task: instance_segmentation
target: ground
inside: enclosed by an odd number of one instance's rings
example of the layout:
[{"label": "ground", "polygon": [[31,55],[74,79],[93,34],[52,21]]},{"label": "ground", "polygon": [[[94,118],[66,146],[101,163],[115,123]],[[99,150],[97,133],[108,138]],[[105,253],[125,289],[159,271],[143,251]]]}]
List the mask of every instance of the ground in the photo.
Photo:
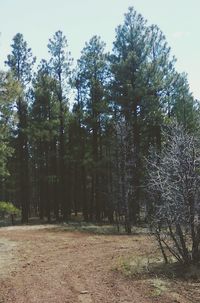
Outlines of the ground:
[{"label": "ground", "polygon": [[[191,283],[187,290],[189,284],[185,282],[165,280],[155,277],[130,276],[123,271],[123,266],[126,267],[126,262],[123,260],[129,260],[130,256],[143,256],[144,254],[151,255],[155,253],[155,241],[149,236],[139,234],[130,236],[122,235],[99,235],[90,233],[71,230],[57,226],[50,225],[22,227],[18,226],[14,227],[4,227],[0,229],[0,303],[40,303],[119,303],[126,303],[130,302],[135,303],[176,303],[191,303],[200,302],[199,292],[195,288],[199,289],[199,284]],[[127,265],[127,273],[130,269]]]}]

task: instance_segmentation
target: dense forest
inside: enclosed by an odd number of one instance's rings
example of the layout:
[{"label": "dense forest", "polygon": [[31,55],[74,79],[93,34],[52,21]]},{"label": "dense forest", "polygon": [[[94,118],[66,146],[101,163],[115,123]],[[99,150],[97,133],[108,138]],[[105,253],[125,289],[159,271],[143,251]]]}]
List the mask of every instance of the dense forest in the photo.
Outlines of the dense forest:
[{"label": "dense forest", "polygon": [[152,210],[151,200],[147,187],[149,172],[148,161],[153,149],[157,154],[161,153],[166,142],[165,132],[173,125],[178,123],[189,134],[197,134],[200,119],[198,101],[194,99],[190,91],[186,75],[176,71],[176,60],[173,56],[162,31],[155,25],[148,25],[147,21],[131,7],[125,15],[123,24],[117,27],[112,51],[107,53],[105,44],[99,36],[94,36],[85,45],[76,64],[69,50],[67,38],[61,31],[57,31],[48,42],[49,60],[43,59],[36,68],[36,59],[21,33],[15,34],[11,46],[11,51],[6,60],[7,71],[0,71],[0,200],[10,202],[22,210],[22,222],[26,224],[31,216],[38,216],[42,219],[62,221],[70,220],[71,214],[82,213],[85,221],[99,221],[106,220],[111,223],[120,221],[120,217],[125,218],[126,230],[130,233],[131,225],[147,219]]}]

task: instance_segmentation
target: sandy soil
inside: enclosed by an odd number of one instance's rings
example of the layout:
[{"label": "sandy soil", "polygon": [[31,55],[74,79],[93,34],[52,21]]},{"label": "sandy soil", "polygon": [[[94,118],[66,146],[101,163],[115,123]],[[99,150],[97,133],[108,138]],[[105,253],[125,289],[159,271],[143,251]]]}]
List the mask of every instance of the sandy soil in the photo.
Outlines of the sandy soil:
[{"label": "sandy soil", "polygon": [[127,278],[114,270],[120,257],[128,256],[133,252],[140,254],[142,250],[150,253],[153,249],[153,242],[149,238],[142,236],[113,236],[95,235],[77,232],[64,232],[60,228],[52,226],[35,226],[28,227],[0,228],[0,303],[33,303],[37,302],[46,303],[113,303],[126,303],[130,302],[135,303],[145,303],[160,302],[158,303],[193,302],[182,298],[173,296],[173,300],[169,295],[162,297],[156,297],[151,295],[151,289],[148,283],[144,280],[139,280]]}]

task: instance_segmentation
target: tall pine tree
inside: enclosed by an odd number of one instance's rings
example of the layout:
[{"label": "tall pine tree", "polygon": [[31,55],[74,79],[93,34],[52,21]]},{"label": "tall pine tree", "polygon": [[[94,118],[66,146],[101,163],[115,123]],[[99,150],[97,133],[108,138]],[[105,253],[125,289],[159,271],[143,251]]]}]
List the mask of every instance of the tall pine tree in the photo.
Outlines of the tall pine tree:
[{"label": "tall pine tree", "polygon": [[28,48],[27,43],[24,39],[22,34],[19,33],[14,36],[13,41],[11,45],[12,51],[10,55],[8,55],[6,63],[10,68],[12,72],[14,79],[18,81],[22,87],[22,92],[18,95],[17,102],[18,123],[17,134],[17,141],[16,145],[18,162],[19,191],[18,200],[22,207],[22,222],[26,223],[28,222],[29,208],[30,199],[29,194],[29,162],[28,139],[28,123],[27,100],[26,95],[28,84],[30,83],[32,76],[32,69],[35,59],[32,55],[32,52],[30,48]]}]

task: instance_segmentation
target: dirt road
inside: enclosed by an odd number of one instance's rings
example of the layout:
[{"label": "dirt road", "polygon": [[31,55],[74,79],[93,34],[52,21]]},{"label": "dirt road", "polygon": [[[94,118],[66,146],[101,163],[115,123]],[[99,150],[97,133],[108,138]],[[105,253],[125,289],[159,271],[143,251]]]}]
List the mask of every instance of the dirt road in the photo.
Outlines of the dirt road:
[{"label": "dirt road", "polygon": [[0,228],[0,303],[40,303],[102,303],[120,302],[145,303],[160,302],[159,300],[146,295],[146,290],[143,281],[135,281],[125,277],[114,270],[116,264],[121,256],[129,255],[133,251],[141,250],[141,245],[146,252],[152,250],[152,243],[139,236],[113,236],[95,235],[77,232],[65,232],[61,229],[57,227],[47,227],[38,226],[36,227],[26,227]]}]

